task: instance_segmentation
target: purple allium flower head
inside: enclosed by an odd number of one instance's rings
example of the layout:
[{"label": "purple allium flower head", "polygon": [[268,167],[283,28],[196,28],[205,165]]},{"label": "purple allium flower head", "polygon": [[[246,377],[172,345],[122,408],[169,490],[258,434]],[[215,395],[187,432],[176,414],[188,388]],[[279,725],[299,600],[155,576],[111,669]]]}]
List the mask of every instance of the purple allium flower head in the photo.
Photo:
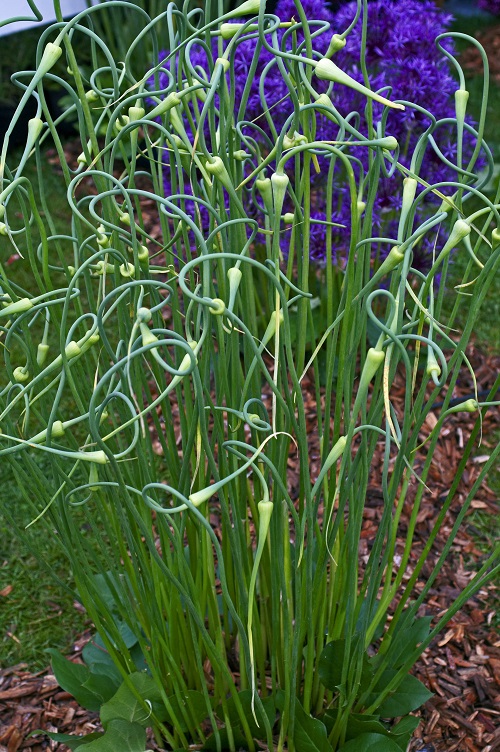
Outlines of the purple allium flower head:
[{"label": "purple allium flower head", "polygon": [[[435,38],[449,27],[453,17],[444,13],[430,0],[374,0],[368,4],[368,35],[365,57],[372,90],[384,89],[393,100],[403,99],[427,109],[438,120],[455,117],[453,94],[457,87],[446,58],[435,43]],[[408,167],[419,139],[431,123],[430,117],[408,105],[403,113],[391,110],[387,117],[386,133],[395,137],[400,145],[399,162]],[[392,178],[381,178],[377,190],[377,199],[374,209],[374,223],[381,225],[383,236],[392,237],[396,231],[396,219],[400,202],[402,176],[397,172]],[[363,83],[360,64],[361,52],[361,24],[357,24],[348,37],[346,47],[335,54],[335,62],[355,79]],[[430,184],[457,179],[457,171],[444,163],[428,142],[419,175]],[[353,90],[342,86],[335,86],[332,96],[333,103],[343,115],[355,109],[363,115],[366,100]],[[456,127],[446,123],[438,126],[433,135],[437,145],[443,155],[453,163],[456,158]],[[332,24],[335,29],[342,30],[350,24],[356,11],[356,2],[349,2],[338,11]],[[437,198],[430,194],[419,207],[416,219],[419,223],[436,209]],[[423,257],[431,252],[429,246],[423,241],[418,250],[418,268],[424,269],[429,266]],[[464,158],[470,156],[475,145],[475,139],[467,131],[464,136]],[[362,162],[364,166],[368,166],[367,149],[351,150]],[[383,109],[381,105],[373,104],[374,124],[380,119]],[[445,38],[440,44],[447,52],[453,52],[453,42]],[[362,115],[359,130],[366,133],[367,125]]]},{"label": "purple allium flower head", "polygon": [[500,15],[500,0],[478,0],[478,7],[494,15]]},{"label": "purple allium flower head", "polygon": [[[453,164],[447,165],[429,142],[425,143],[420,176],[430,184],[456,180],[457,173],[452,166],[456,159],[456,133],[453,94],[457,86],[448,61],[435,43],[436,37],[447,30],[453,18],[439,9],[432,0],[370,0],[367,11],[368,32],[365,56],[371,89],[381,90],[392,99],[401,99],[424,108],[423,112],[409,103],[404,111],[385,111],[386,121],[385,133],[396,138],[400,146],[399,162],[408,168],[418,141],[431,124],[432,118],[424,112],[429,111],[439,123],[433,134],[437,149]],[[233,75],[225,74],[238,113],[247,121],[255,121],[260,130],[245,125],[242,130],[262,144],[263,153],[269,150],[272,139],[264,143],[272,131],[264,111],[269,108],[273,126],[279,132],[293,111],[289,90],[275,55],[264,47],[259,48],[258,37],[245,35],[234,47],[231,59]],[[311,173],[312,194],[310,241],[310,257],[319,263],[326,261],[326,251],[326,182],[331,156],[326,152],[318,155],[320,174]],[[395,238],[401,205],[402,175],[397,171],[391,178],[381,177],[377,183],[377,194],[372,207],[372,233]],[[325,3],[316,0],[301,0],[307,20],[331,23],[332,31],[319,33],[312,39],[316,57],[326,54],[332,32],[342,33],[355,17],[357,3],[353,1],[343,5],[334,15]],[[345,229],[333,228],[333,250],[336,261],[341,264],[349,245],[351,233],[350,199],[340,160],[335,166],[332,221],[344,224]],[[361,133],[369,134],[365,116],[366,98],[349,87],[335,84],[330,98],[343,117],[351,115],[350,120]],[[335,63],[357,81],[364,82],[361,63],[362,26],[359,22],[348,35],[346,46],[335,54]],[[190,67],[206,80],[210,79],[213,62],[218,55],[218,42],[214,37],[211,50],[198,40],[189,44],[186,50]],[[288,51],[305,40],[302,30],[279,29],[268,41],[271,45]],[[338,138],[339,127],[323,115],[316,117],[316,140],[332,141]],[[301,21],[293,0],[279,0],[274,13],[283,21]],[[357,162],[353,162],[356,175],[361,167],[368,175],[369,155],[367,147],[351,147],[348,152]],[[439,199],[430,194],[419,205],[416,218],[418,224],[434,212]],[[425,270],[432,255],[431,245],[424,238],[415,256],[415,267]],[[260,201],[252,202],[248,191],[243,194],[249,217],[261,218]],[[464,135],[464,165],[474,149],[475,139],[467,131]],[[372,106],[374,126],[381,120],[385,108],[373,102]],[[313,86],[319,92],[325,91],[327,83],[313,77]],[[184,124],[190,138],[196,138],[190,129],[188,113],[184,109]],[[448,38],[439,43],[448,52],[453,52],[453,42]],[[167,87],[167,73],[160,73],[160,86]],[[290,235],[284,232],[282,248],[285,253]],[[313,35],[322,27],[311,22],[310,30]],[[293,185],[294,171],[289,173]],[[244,102],[245,88],[249,98]],[[369,187],[365,181],[364,196]],[[205,135],[210,135],[205,122]]]}]

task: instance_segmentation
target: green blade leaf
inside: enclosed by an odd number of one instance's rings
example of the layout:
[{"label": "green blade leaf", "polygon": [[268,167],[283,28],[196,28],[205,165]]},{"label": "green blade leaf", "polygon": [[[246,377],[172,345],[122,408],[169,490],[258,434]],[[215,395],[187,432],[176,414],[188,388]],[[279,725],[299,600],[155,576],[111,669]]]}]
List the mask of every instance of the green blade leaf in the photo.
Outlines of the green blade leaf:
[{"label": "green blade leaf", "polygon": [[[420,719],[413,716],[406,716],[397,724],[390,728],[385,725],[379,720],[379,716],[362,714],[351,714],[348,719],[345,738],[346,742],[357,739],[363,735],[370,734],[376,734],[386,737],[397,744],[401,750],[406,751],[409,742],[415,730],[419,724]],[[330,733],[337,719],[337,713],[333,711],[326,711],[322,717],[328,732]]]},{"label": "green blade leaf", "polygon": [[103,732],[93,732],[83,736],[79,736],[71,734],[67,734],[51,732],[41,729],[37,729],[29,734],[28,738],[33,736],[44,735],[50,738],[50,739],[64,744],[72,750],[76,750],[83,745],[87,745],[91,742],[103,736]]},{"label": "green blade leaf", "polygon": [[107,650],[94,640],[90,640],[84,647],[82,651],[82,658],[85,664],[93,674],[106,675],[115,680],[117,689],[123,680],[120,673],[114,664],[112,659]]},{"label": "green blade leaf", "polygon": [[[345,639],[340,639],[328,643],[322,651],[319,662],[319,674],[321,682],[328,690],[337,691],[341,683],[344,664],[346,659],[345,650]],[[360,685],[358,692],[362,692],[364,687],[368,686],[373,675],[373,672],[367,655],[363,655]]]},{"label": "green blade leaf", "polygon": [[[177,696],[173,695],[168,698],[172,708],[172,715],[171,722],[175,724],[177,728],[185,732],[192,731],[198,727],[201,722],[208,716],[207,706],[204,695],[200,692],[195,690],[188,690],[183,692],[182,705],[186,712],[184,714],[181,708],[181,702]],[[185,719],[186,713],[189,720],[189,725]],[[165,720],[169,719],[165,710]]]},{"label": "green blade leaf", "polygon": [[[145,673],[134,673],[129,676],[128,681],[123,683],[110,700],[101,707],[101,720],[103,727],[107,728],[109,723],[116,719],[121,719],[129,722],[146,726],[150,720],[153,702],[161,702],[161,694],[153,679]],[[149,709],[145,708],[145,703],[150,703]]]},{"label": "green blade leaf", "polygon": [[391,728],[391,735],[403,751],[404,752],[407,748],[408,744],[420,722],[420,718],[413,716],[405,716],[401,721]]},{"label": "green blade leaf", "polygon": [[295,720],[294,741],[296,749],[302,752],[333,752],[333,749],[327,738],[327,730],[325,724],[307,714],[297,699],[295,702]]},{"label": "green blade leaf", "polygon": [[328,643],[322,651],[319,662],[319,676],[322,683],[328,689],[335,691],[341,683],[343,665],[345,656],[345,640],[337,640]]},{"label": "green blade leaf", "polygon": [[[376,712],[383,718],[390,718],[404,716],[417,709],[430,699],[434,695],[417,679],[411,675],[406,675],[397,688],[376,707]],[[397,672],[391,669],[384,672],[374,692],[370,697],[367,704],[371,705],[376,702],[377,698],[392,679]]]},{"label": "green blade leaf", "polygon": [[98,711],[103,703],[103,694],[98,688],[99,684],[94,683],[89,688],[84,685],[91,677],[91,671],[85,666],[68,661],[59,651],[52,649],[46,650],[52,656],[52,669],[57,681],[61,687],[75,697],[78,703],[87,709],[94,711]]},{"label": "green blade leaf", "polygon": [[339,752],[401,752],[401,749],[398,744],[387,737],[387,736],[375,733],[366,733],[348,742],[341,748]]},{"label": "green blade leaf", "polygon": [[146,731],[141,725],[134,723],[130,723],[121,719],[115,719],[110,721],[104,735],[86,746],[85,752],[146,752]]},{"label": "green blade leaf", "polygon": [[379,721],[379,717],[375,716],[358,714],[353,714],[349,716],[347,723],[346,740],[354,739],[364,734],[371,733],[376,733],[382,735],[387,735],[388,732],[384,725]]},{"label": "green blade leaf", "polygon": [[[255,713],[259,722],[259,727],[255,722],[252,711],[252,694],[251,690],[244,690],[238,693],[238,697],[241,703],[243,711],[247,719],[252,737],[263,739],[265,738],[265,728],[262,710],[255,703]],[[273,697],[268,697],[261,700],[267,718],[271,727],[274,725],[276,714],[276,709]],[[240,725],[240,719],[236,708],[234,699],[232,697],[227,700],[227,711],[232,725]],[[218,718],[223,719],[222,707],[220,705],[217,711]]]},{"label": "green blade leaf", "polygon": [[[239,727],[232,727],[234,747],[238,749],[246,749],[247,742],[245,737]],[[220,748],[221,752],[229,752],[231,748],[229,741],[228,733],[226,728],[224,728],[219,730]],[[218,749],[216,736],[213,734],[208,738],[203,747],[203,752],[217,752]]]},{"label": "green blade leaf", "polygon": [[[422,617],[415,620],[408,626],[404,623],[401,628],[397,627],[391,643],[387,651],[386,656],[389,660],[389,666],[392,668],[400,668],[404,663],[409,652],[415,649],[429,634],[432,617]],[[374,662],[376,664],[377,656]]]}]

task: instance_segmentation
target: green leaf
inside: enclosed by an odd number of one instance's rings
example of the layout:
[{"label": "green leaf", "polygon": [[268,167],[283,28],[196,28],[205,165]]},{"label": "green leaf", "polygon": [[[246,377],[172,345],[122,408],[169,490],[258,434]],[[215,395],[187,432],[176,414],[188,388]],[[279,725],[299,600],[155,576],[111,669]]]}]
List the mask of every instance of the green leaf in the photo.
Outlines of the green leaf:
[{"label": "green leaf", "polygon": [[391,735],[403,751],[404,752],[407,748],[408,744],[420,722],[420,719],[414,716],[405,716],[401,721],[391,728]]},{"label": "green leaf", "polygon": [[85,646],[82,651],[82,659],[91,672],[95,674],[107,676],[116,681],[116,688],[118,688],[123,680],[110,655],[106,649],[98,644],[95,640],[91,640]]},{"label": "green leaf", "polygon": [[[234,746],[239,750],[247,750],[247,742],[245,737],[239,727],[233,727],[232,730],[233,734]],[[229,752],[231,748],[229,741],[227,729],[224,728],[219,730],[219,736],[221,747],[220,746],[221,752]],[[217,752],[218,749],[216,735],[212,734],[205,743],[202,752]]]},{"label": "green leaf", "polygon": [[[417,709],[431,698],[434,695],[417,679],[411,675],[407,675],[402,680],[398,687],[385,698],[376,708],[377,713],[383,718],[390,718],[404,716]],[[397,671],[389,669],[383,673],[374,693],[368,699],[367,704],[372,705],[394,677]]]},{"label": "green leaf", "polygon": [[[341,683],[345,657],[345,640],[341,639],[330,642],[326,645],[321,654],[319,662],[319,676],[321,681],[326,688],[336,692]],[[364,688],[368,686],[371,680],[373,673],[366,654],[362,658],[362,665],[360,685],[358,693],[362,692]]]},{"label": "green leaf", "polygon": [[[184,715],[181,708],[181,702],[177,696],[173,695],[168,698],[172,708],[172,719],[169,715],[163,720],[170,720],[179,730],[192,732],[209,715],[205,698],[201,692],[194,690],[188,690],[183,693],[182,704],[186,711]],[[185,714],[189,720],[189,726],[184,716]],[[164,714],[168,715],[166,709]]]},{"label": "green leaf", "polygon": [[116,574],[110,570],[106,572],[101,572],[97,573],[92,576],[100,597],[110,612],[121,621],[120,611],[117,604],[120,603],[122,591],[131,592],[130,581],[128,575],[124,573]]},{"label": "green leaf", "polygon": [[389,664],[391,668],[400,668],[404,663],[409,652],[412,652],[428,635],[430,630],[430,626],[433,616],[417,618],[409,627],[403,626],[403,628],[396,630],[391,643],[387,651],[386,656],[389,660]]},{"label": "green leaf", "polygon": [[[243,712],[248,722],[252,737],[261,739],[265,739],[265,721],[263,715],[264,711],[271,727],[275,724],[276,708],[273,698],[270,696],[261,700],[264,710],[263,712],[256,702],[255,707],[255,713],[259,722],[259,727],[255,722],[252,711],[252,694],[251,690],[244,690],[238,693],[238,697],[242,706]],[[229,718],[232,726],[241,724],[234,700],[232,697],[227,700],[227,709]],[[217,710],[218,716],[222,721],[224,717],[221,705]]]},{"label": "green leaf", "polygon": [[49,737],[50,739],[64,744],[72,750],[76,750],[83,745],[86,745],[95,740],[103,736],[103,732],[93,732],[83,736],[79,736],[70,734],[56,733],[40,729],[38,729],[30,733],[27,738],[42,734]]},{"label": "green leaf", "polygon": [[341,683],[343,667],[345,656],[345,640],[336,640],[328,643],[323,650],[320,656],[319,665],[319,674],[320,680],[325,687],[333,691],[337,690]]},{"label": "green leaf", "polygon": [[294,741],[295,747],[302,752],[333,752],[333,749],[327,738],[327,730],[325,724],[307,714],[297,699],[295,702],[295,718]]},{"label": "green leaf", "polygon": [[141,725],[127,722],[121,719],[115,719],[110,721],[104,735],[86,746],[85,752],[146,752],[146,731]]},{"label": "green leaf", "polygon": [[387,729],[379,720],[379,716],[358,714],[351,714],[348,719],[347,723],[346,740],[354,739],[364,734],[371,733],[376,733],[382,735],[387,735],[388,733]]},{"label": "green leaf", "polygon": [[340,752],[401,752],[401,748],[393,741],[387,737],[387,736],[375,733],[366,733],[346,743],[340,750]]},{"label": "green leaf", "polygon": [[102,705],[111,699],[120,685],[120,683],[105,674],[96,674],[91,671],[90,675],[83,684],[81,688],[92,692],[100,698],[100,704]]},{"label": "green leaf", "polygon": [[[116,646],[117,642],[114,636],[118,635],[121,639],[128,650],[134,647],[138,642],[138,638],[128,625],[128,624],[118,617],[115,617],[115,621],[113,625],[113,630],[111,631],[105,630],[109,640]],[[101,635],[97,634],[94,639],[97,645],[105,649]]]},{"label": "green leaf", "polygon": [[[332,748],[327,738],[327,730],[325,725],[322,721],[313,718],[306,713],[300,702],[296,698],[295,703],[295,722],[294,741],[296,748],[302,752],[333,752]],[[276,707],[283,713],[286,698],[284,690],[278,690],[275,695]]]},{"label": "green leaf", "polygon": [[104,729],[115,719],[121,719],[133,724],[148,725],[152,710],[152,706],[148,709],[144,707],[145,702],[151,704],[161,702],[161,694],[153,679],[145,673],[133,673],[128,678],[128,682],[124,682],[109,701],[102,706],[100,716]]},{"label": "green leaf", "polygon": [[[368,734],[376,734],[386,737],[397,744],[401,750],[406,751],[409,742],[414,732],[420,721],[420,719],[413,716],[407,716],[390,729],[380,721],[378,715],[355,714],[351,714],[347,720],[346,737],[346,742],[357,739],[362,736]],[[337,719],[337,713],[332,710],[326,712],[322,717],[328,733],[330,733]]]},{"label": "green leaf", "polygon": [[52,656],[52,669],[59,685],[66,691],[73,695],[79,704],[85,708],[94,711],[98,711],[103,703],[103,693],[98,689],[99,683],[87,688],[84,684],[91,678],[91,671],[85,666],[68,661],[58,650],[48,648],[47,652]]}]

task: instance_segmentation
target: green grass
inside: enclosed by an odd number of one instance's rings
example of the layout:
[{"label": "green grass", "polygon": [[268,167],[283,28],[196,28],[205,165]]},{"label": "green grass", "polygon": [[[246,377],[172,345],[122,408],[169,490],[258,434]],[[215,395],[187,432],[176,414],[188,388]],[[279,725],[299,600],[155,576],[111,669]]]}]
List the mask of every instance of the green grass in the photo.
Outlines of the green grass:
[{"label": "green grass", "polygon": [[[52,646],[66,651],[78,633],[84,629],[85,616],[74,607],[74,596],[61,586],[30,552],[28,548],[15,534],[9,521],[4,518],[0,511],[0,592],[12,585],[12,590],[5,596],[0,596],[0,668],[25,661],[31,670],[45,667],[48,662],[45,649]],[[64,183],[45,157],[44,164],[44,179],[53,217],[59,232],[68,232],[70,219],[65,194]],[[35,524],[27,532],[27,542],[40,551],[47,566],[52,568],[64,584],[71,588],[71,576],[66,559],[60,551],[55,540],[45,537],[41,542],[39,530]],[[17,487],[13,473],[5,460],[2,464],[2,483],[0,489],[0,507],[5,503],[11,510],[21,528],[33,519],[28,504]],[[9,267],[9,277],[21,285],[25,285],[21,265],[14,261]],[[0,238],[0,262],[4,264],[15,251],[5,238]],[[29,164],[26,173],[36,186],[34,159]]]},{"label": "green grass", "polygon": [[[67,650],[76,636],[83,630],[86,622],[85,615],[74,607],[74,595],[64,588],[29,551],[28,545],[36,547],[45,562],[68,588],[72,587],[71,576],[66,559],[60,551],[55,539],[46,538],[42,540],[35,524],[26,533],[26,544],[20,541],[8,520],[0,515],[0,590],[7,594],[0,596],[0,668],[22,662],[27,663],[31,671],[45,667],[48,661],[44,652],[46,648],[51,647]],[[18,489],[11,469],[4,465],[2,472],[2,501],[7,500],[18,525],[24,528],[32,519],[28,504]]]}]

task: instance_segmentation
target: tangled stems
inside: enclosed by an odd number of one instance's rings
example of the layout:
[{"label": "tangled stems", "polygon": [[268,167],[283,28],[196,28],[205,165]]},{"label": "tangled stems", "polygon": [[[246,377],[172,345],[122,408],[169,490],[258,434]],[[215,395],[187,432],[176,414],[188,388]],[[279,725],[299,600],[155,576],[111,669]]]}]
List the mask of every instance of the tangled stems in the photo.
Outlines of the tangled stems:
[{"label": "tangled stems", "polygon": [[[121,65],[96,30],[107,9],[97,6],[43,32],[36,71],[23,74],[23,106],[35,95],[39,109],[20,162],[3,145],[0,232],[23,253],[16,267],[0,267],[0,326],[4,366],[0,394],[0,456],[12,465],[31,502],[33,530],[53,532],[68,557],[78,591],[110,659],[163,746],[187,749],[194,743],[216,749],[258,748],[257,740],[281,751],[302,749],[314,714],[325,750],[340,751],[351,735],[353,716],[384,715],[386,697],[394,698],[413,663],[435,633],[495,570],[494,555],[437,624],[411,644],[402,662],[394,647],[419,625],[417,614],[441,568],[478,484],[468,495],[433,574],[417,597],[414,588],[458,487],[458,476],[412,573],[408,563],[418,532],[416,525],[442,429],[454,409],[483,413],[494,400],[448,407],[454,386],[470,365],[464,353],[476,316],[499,263],[499,197],[484,196],[476,162],[483,153],[491,169],[491,155],[483,141],[484,106],[477,129],[465,121],[467,97],[460,92],[455,119],[438,117],[415,105],[430,120],[411,152],[391,134],[391,122],[414,105],[370,89],[370,70],[365,69],[362,85],[330,60],[362,23],[362,45],[371,40],[366,3],[359,1],[348,23],[325,46],[326,20],[314,21],[297,1],[291,18],[265,14],[264,3],[248,2],[248,20],[231,28],[234,12],[217,19],[213,2],[205,15],[187,3],[182,14],[172,2],[154,18],[139,9],[141,43],[157,61],[159,29],[165,30],[169,49],[148,75],[136,77],[135,43]],[[41,170],[37,186],[26,177],[30,158],[42,165],[46,139],[53,139],[63,169],[70,226],[58,232]],[[468,254],[469,316],[462,336],[451,336],[459,298],[449,319],[443,313],[446,269],[451,253]],[[371,473],[382,455],[381,518],[366,563],[357,554]],[[72,107],[55,121],[46,104],[45,85],[60,80],[42,52],[47,47],[72,69],[65,85]],[[385,233],[375,225],[381,187],[398,177],[393,226]],[[68,164],[58,133],[59,124],[76,113],[80,131],[79,158]],[[428,181],[425,166],[430,154],[453,172],[451,179]],[[341,88],[360,97],[364,107],[347,113],[332,94]],[[439,394],[445,403],[425,444],[419,436]],[[238,72],[242,54],[259,83],[259,97]],[[444,151],[438,135],[448,128],[456,129],[456,152]],[[142,693],[134,682],[139,664],[156,690]],[[334,681],[326,657],[341,645],[343,653]],[[463,452],[459,474],[476,446],[479,422]],[[426,272],[418,266],[419,248],[434,246]],[[404,407],[393,400],[395,383],[405,383]],[[19,520],[6,499],[4,507],[19,529],[31,521]],[[318,211],[318,174],[324,187],[324,206]],[[78,63],[85,45],[93,70]],[[316,242],[329,263],[317,265]],[[476,139],[471,157],[464,146],[467,138]]]}]

